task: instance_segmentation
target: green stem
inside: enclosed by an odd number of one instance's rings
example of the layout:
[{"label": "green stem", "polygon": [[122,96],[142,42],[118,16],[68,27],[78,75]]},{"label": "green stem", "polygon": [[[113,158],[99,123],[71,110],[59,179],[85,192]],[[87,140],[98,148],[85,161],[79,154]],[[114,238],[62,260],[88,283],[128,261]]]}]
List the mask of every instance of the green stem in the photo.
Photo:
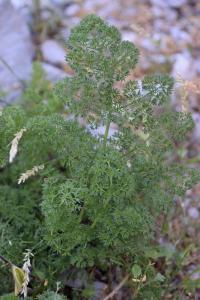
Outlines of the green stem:
[{"label": "green stem", "polygon": [[81,223],[83,219],[84,211],[85,210],[84,206],[83,206],[80,212],[79,217],[79,222]]},{"label": "green stem", "polygon": [[103,145],[105,149],[107,141],[110,125],[110,121],[108,118],[106,125],[105,134],[104,133]]},{"label": "green stem", "polygon": [[[91,224],[91,228],[94,228],[98,220],[100,215],[98,214],[94,220],[95,221]],[[104,209],[108,206],[109,202],[106,202],[103,206]]]},{"label": "green stem", "polygon": [[[110,126],[110,122],[111,123],[109,118],[108,118],[106,123],[106,127],[104,135],[103,144],[103,148],[107,147],[106,146],[107,141],[108,137],[109,130]],[[91,226],[91,228],[94,228],[98,220],[99,216],[100,215],[97,215],[94,221]]]},{"label": "green stem", "polygon": [[91,226],[91,228],[94,228],[98,220],[98,216],[97,216]]},{"label": "green stem", "polygon": [[36,26],[40,25],[41,21],[41,1],[39,0],[34,0],[34,4],[35,16],[35,23],[38,25]]}]

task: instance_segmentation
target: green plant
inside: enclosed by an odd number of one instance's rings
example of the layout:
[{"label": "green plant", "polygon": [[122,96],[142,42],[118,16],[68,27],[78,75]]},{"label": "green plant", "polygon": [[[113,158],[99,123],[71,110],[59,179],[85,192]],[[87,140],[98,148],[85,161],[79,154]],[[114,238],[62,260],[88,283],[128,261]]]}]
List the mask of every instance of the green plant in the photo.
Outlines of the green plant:
[{"label": "green plant", "polygon": [[[67,298],[55,292],[50,291],[46,291],[46,292],[39,296],[38,299],[39,300],[67,300]],[[5,296],[0,296],[0,300],[17,300],[17,299],[19,300],[19,298],[13,295],[3,295]],[[27,300],[32,298],[26,298]]]},{"label": "green plant", "polygon": [[[154,278],[142,287],[143,279],[136,279],[138,298],[143,293],[143,299],[159,299],[161,276],[156,277],[155,269],[149,264],[149,257],[145,254],[153,242],[156,220],[159,215],[168,211],[176,194],[182,196],[200,177],[197,171],[176,162],[176,143],[184,140],[185,136],[193,127],[193,122],[189,113],[175,112],[170,110],[169,101],[174,82],[169,76],[163,75],[146,76],[143,80],[126,81],[126,77],[135,66],[138,59],[138,51],[132,43],[122,40],[117,29],[107,25],[99,18],[93,15],[87,17],[73,29],[67,44],[67,61],[74,70],[75,75],[57,84],[54,92],[48,82],[44,80],[39,66],[35,64],[35,72],[21,104],[5,108],[0,117],[0,163],[1,167],[0,190],[1,239],[0,244],[2,254],[19,264],[25,248],[35,249],[36,262],[34,262],[35,273],[40,270],[45,278],[54,278],[62,271],[71,265],[81,268],[93,267],[106,269],[113,265],[118,265],[127,272],[140,272],[143,277]],[[104,126],[104,134],[97,136],[90,133],[100,126]],[[118,131],[111,137],[109,133],[112,122],[118,126]],[[86,129],[78,123],[81,116],[87,123]],[[124,89],[117,89],[117,81],[123,81]],[[73,116],[73,120],[67,120],[68,115]]]},{"label": "green plant", "polygon": [[3,300],[17,300],[18,298],[16,296],[12,295],[3,295],[5,296],[0,296],[0,299]]},{"label": "green plant", "polygon": [[57,293],[50,291],[48,291],[46,292],[40,296],[39,297],[38,299],[41,300],[67,300],[67,298],[61,295],[60,295]]}]

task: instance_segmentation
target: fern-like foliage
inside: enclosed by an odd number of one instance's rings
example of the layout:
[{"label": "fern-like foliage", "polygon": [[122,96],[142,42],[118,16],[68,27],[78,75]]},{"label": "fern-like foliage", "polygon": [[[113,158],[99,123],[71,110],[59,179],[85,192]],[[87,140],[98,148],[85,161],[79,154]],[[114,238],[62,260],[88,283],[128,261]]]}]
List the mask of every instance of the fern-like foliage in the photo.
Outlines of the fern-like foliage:
[{"label": "fern-like foliage", "polygon": [[0,300],[16,300],[19,298],[15,296],[10,294],[11,295],[8,295],[0,296]]},{"label": "fern-like foliage", "polygon": [[57,293],[50,291],[48,291],[39,296],[38,300],[67,300],[67,298]]},{"label": "fern-like foliage", "polygon": [[[40,68],[36,63],[31,81],[20,105],[5,108],[0,118],[0,163],[1,167],[0,188],[0,246],[5,256],[19,262],[24,248],[39,248],[37,262],[37,266],[47,274],[59,272],[67,265],[75,265],[79,267],[117,265],[126,266],[138,257],[143,257],[145,251],[153,239],[156,218],[161,213],[166,213],[172,204],[175,195],[182,195],[200,178],[197,171],[177,163],[175,159],[177,142],[181,142],[193,127],[193,122],[190,113],[174,112],[169,109],[169,101],[174,79],[166,75],[147,76],[141,80],[127,81],[126,77],[135,66],[138,60],[138,51],[132,43],[123,41],[117,29],[104,23],[100,18],[92,15],[87,17],[73,29],[67,44],[67,61],[74,70],[75,75],[58,83],[54,90],[44,78]],[[13,163],[9,165],[9,155],[10,145],[15,133],[23,128],[27,129],[18,144],[18,153]],[[18,187],[17,180],[23,172],[44,163],[44,169]],[[109,130],[113,121],[118,127],[117,133],[109,138]],[[90,133],[99,126],[104,126],[104,134],[95,136]],[[118,81],[124,81],[124,88],[119,90],[116,86]],[[86,120],[87,126],[83,127],[79,123],[80,116]],[[48,295],[48,299],[55,299]]]}]

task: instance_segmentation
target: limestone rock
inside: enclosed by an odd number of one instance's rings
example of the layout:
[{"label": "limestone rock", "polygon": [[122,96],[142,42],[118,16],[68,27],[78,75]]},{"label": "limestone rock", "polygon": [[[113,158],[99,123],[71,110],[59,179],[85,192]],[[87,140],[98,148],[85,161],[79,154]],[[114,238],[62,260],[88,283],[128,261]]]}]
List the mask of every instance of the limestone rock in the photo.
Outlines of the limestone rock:
[{"label": "limestone rock", "polygon": [[57,41],[53,40],[45,40],[41,46],[41,50],[43,55],[44,60],[52,64],[63,64],[65,60],[66,52],[64,49]]},{"label": "limestone rock", "polygon": [[0,89],[6,92],[7,96],[6,98],[9,102],[15,99],[20,93],[22,89],[22,85],[19,80],[25,81],[28,79],[31,73],[32,65],[32,61],[34,53],[34,48],[31,39],[29,29],[26,23],[23,18],[19,13],[8,1],[0,2],[0,9],[3,13],[0,14],[0,35],[1,39],[0,48]]}]

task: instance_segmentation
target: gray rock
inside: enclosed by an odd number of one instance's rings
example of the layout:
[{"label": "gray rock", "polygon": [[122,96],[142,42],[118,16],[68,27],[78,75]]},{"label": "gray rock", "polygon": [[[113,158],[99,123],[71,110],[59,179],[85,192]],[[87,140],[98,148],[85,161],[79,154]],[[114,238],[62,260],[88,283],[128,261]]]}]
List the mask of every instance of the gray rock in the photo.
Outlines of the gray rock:
[{"label": "gray rock", "polygon": [[97,1],[91,0],[93,1],[89,0],[85,0],[84,3],[84,9],[90,12],[91,13],[95,13],[95,7],[97,3]]},{"label": "gray rock", "polygon": [[156,51],[157,46],[156,44],[152,39],[148,38],[143,38],[141,42],[141,46],[145,49],[151,52],[151,51],[154,52]]},{"label": "gray rock", "polygon": [[[177,14],[175,10],[170,8],[171,7],[163,9],[161,6],[152,6],[151,10],[153,15],[156,17],[154,18],[162,18],[162,22],[166,22],[165,19],[166,19],[171,22],[176,20],[177,18]],[[170,28],[170,23],[169,26]]]},{"label": "gray rock", "polygon": [[181,6],[186,4],[187,2],[187,0],[151,0],[152,5],[163,7],[167,7],[168,6],[176,8],[181,7]]},{"label": "gray rock", "polygon": [[175,21],[177,18],[177,13],[174,9],[168,8],[163,9],[162,7],[158,6],[153,6],[152,8],[152,12],[156,19],[157,18],[162,18],[162,22],[164,21],[165,23],[165,19],[168,21]]},{"label": "gray rock", "polygon": [[95,296],[91,297],[91,300],[94,300],[103,299],[105,295],[105,290],[106,290],[108,286],[104,283],[99,281],[95,281],[94,284],[94,286]]},{"label": "gray rock", "polygon": [[105,17],[112,15],[112,13],[116,11],[117,7],[116,2],[114,1],[108,1],[106,5],[102,5],[101,9],[98,10],[98,15],[103,18],[107,18]]},{"label": "gray rock", "polygon": [[[199,280],[200,278],[200,272],[196,271],[196,273],[193,269],[192,272],[192,273],[190,277],[192,280]],[[195,267],[196,267],[196,266],[195,265]]]},{"label": "gray rock", "polygon": [[76,16],[73,16],[69,18],[65,18],[64,20],[62,20],[63,27],[64,26],[70,29],[79,24],[81,20],[80,18]]},{"label": "gray rock", "polygon": [[110,24],[108,25],[114,26],[121,30],[123,27],[127,27],[127,22],[126,20],[122,20],[115,18],[111,16],[108,16],[104,19]]},{"label": "gray rock", "polygon": [[61,5],[59,6],[64,5],[65,5],[71,1],[69,0],[47,0],[50,2],[54,5]]},{"label": "gray rock", "polygon": [[193,131],[193,134],[192,139],[194,143],[196,143],[200,144],[200,117],[199,113],[195,112],[193,112],[192,117],[195,123],[195,127]]},{"label": "gray rock", "polygon": [[163,17],[164,13],[163,9],[161,8],[163,7],[157,6],[156,5],[151,7],[153,8],[151,10],[153,15],[157,18]]},{"label": "gray rock", "polygon": [[166,7],[168,6],[168,3],[167,2],[169,1],[165,0],[167,1],[159,0],[151,0],[151,4],[155,6]]},{"label": "gray rock", "polygon": [[31,3],[31,1],[23,0],[11,0],[12,5],[16,8],[20,8],[26,5]]},{"label": "gray rock", "polygon": [[75,269],[69,274],[64,274],[63,272],[63,276],[65,285],[66,285],[73,288],[78,289],[85,287],[88,285],[88,275],[86,271],[85,270],[81,270]]},{"label": "gray rock", "polygon": [[67,75],[64,71],[58,68],[47,63],[42,63],[42,66],[47,76],[47,79],[54,83],[61,79],[65,78]]},{"label": "gray rock", "polygon": [[63,27],[65,28],[62,28],[59,32],[59,33],[61,37],[64,41],[67,41],[69,37],[71,32],[69,28]]},{"label": "gray rock", "polygon": [[[40,4],[42,8],[48,7],[63,6],[71,2],[71,0],[40,0]],[[30,6],[33,6],[33,1],[29,0],[11,0],[14,6],[19,7],[19,8],[25,5],[28,6],[26,5]],[[7,1],[9,0],[5,0]]]},{"label": "gray rock", "polygon": [[180,29],[178,26],[174,26],[170,28],[170,31],[171,35],[174,39],[175,40],[181,42],[179,41],[184,41],[186,43],[192,43],[192,41],[191,37],[188,32],[185,31]]},{"label": "gray rock", "polygon": [[66,52],[63,48],[57,41],[53,40],[45,40],[41,46],[41,49],[44,60],[52,64],[63,64],[65,60]]},{"label": "gray rock", "polygon": [[191,199],[189,198],[185,198],[183,202],[181,202],[181,204],[183,207],[185,209],[189,207],[191,203]]},{"label": "gray rock", "polygon": [[0,35],[1,39],[0,48],[0,89],[3,89],[7,94],[6,100],[10,102],[14,100],[20,93],[22,89],[21,81],[26,81],[29,77],[31,73],[32,65],[32,61],[34,53],[33,46],[31,39],[29,30],[27,24],[17,10],[15,10],[11,4],[7,1],[0,1],[0,11],[4,13],[0,13]]},{"label": "gray rock", "polygon": [[155,18],[154,25],[153,24],[156,33],[160,35],[160,36],[164,36],[162,35],[169,30],[169,27],[167,23],[164,19],[161,19]]},{"label": "gray rock", "polygon": [[200,58],[196,59],[195,63],[196,67],[196,71],[199,76],[200,74]]},{"label": "gray rock", "polygon": [[[105,7],[107,4],[108,6],[108,0],[100,0],[102,1],[96,0],[85,0],[83,1],[84,9],[86,10],[90,13],[94,12],[94,13],[98,10],[95,8],[99,6],[99,4],[100,4]],[[116,6],[116,1],[115,4]]]},{"label": "gray rock", "polygon": [[[105,133],[106,127],[102,125],[95,129],[92,128],[88,125],[86,125],[86,127],[91,134],[96,137],[103,136]],[[118,134],[118,131],[117,126],[113,123],[111,123],[108,134],[108,138],[109,138],[113,137],[117,132]]]},{"label": "gray rock", "polygon": [[135,42],[137,38],[137,34],[132,31],[125,30],[127,31],[123,31],[122,34],[122,39],[125,40],[132,42]]},{"label": "gray rock", "polygon": [[80,9],[80,5],[76,4],[78,3],[74,3],[66,7],[65,12],[64,10],[64,15],[67,16],[72,16],[76,15],[79,11]]},{"label": "gray rock", "polygon": [[195,75],[195,67],[194,62],[192,58],[190,53],[188,51],[184,51],[184,52],[176,54],[173,56],[174,62],[172,74],[175,77],[177,77],[177,74],[181,75],[182,78],[186,80],[191,80]]},{"label": "gray rock", "polygon": [[173,7],[178,8],[186,4],[187,2],[187,0],[168,0],[166,1],[169,6]]},{"label": "gray rock", "polygon": [[167,62],[167,57],[165,55],[159,54],[154,54],[156,55],[152,55],[152,61],[156,64],[163,64]]},{"label": "gray rock", "polygon": [[199,212],[197,208],[195,207],[190,207],[188,210],[188,214],[191,218],[196,219],[200,218],[199,217]]}]

